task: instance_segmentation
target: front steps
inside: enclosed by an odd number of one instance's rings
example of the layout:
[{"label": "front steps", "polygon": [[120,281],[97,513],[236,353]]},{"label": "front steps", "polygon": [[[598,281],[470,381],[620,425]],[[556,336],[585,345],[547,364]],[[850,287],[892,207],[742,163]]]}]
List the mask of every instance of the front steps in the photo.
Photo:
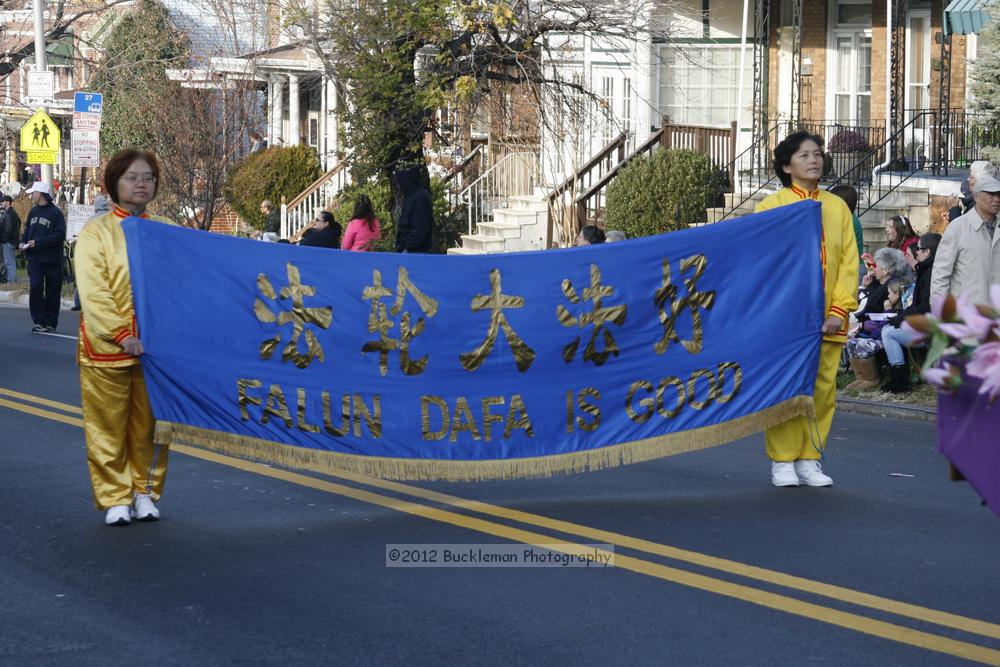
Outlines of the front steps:
[{"label": "front steps", "polygon": [[531,195],[521,195],[510,198],[505,208],[493,208],[493,221],[479,223],[474,234],[462,234],[462,247],[448,249],[448,254],[455,255],[489,254],[515,252],[544,249],[547,220],[547,203],[544,198]]}]

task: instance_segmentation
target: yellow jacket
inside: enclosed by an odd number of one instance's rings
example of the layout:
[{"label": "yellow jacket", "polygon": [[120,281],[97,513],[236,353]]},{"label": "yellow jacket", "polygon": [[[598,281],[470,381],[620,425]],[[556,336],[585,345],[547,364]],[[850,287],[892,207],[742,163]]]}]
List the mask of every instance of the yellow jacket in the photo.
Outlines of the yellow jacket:
[{"label": "yellow jacket", "polygon": [[846,343],[849,314],[857,309],[858,273],[859,259],[852,217],[849,209],[842,199],[824,190],[815,190],[809,193],[794,184],[790,187],[784,188],[769,196],[758,204],[755,211],[763,211],[798,202],[810,198],[821,202],[823,237],[821,252],[821,261],[824,275],[825,309],[827,316],[834,315],[842,320],[843,325],[837,334],[823,336],[825,341]]},{"label": "yellow jacket", "polygon": [[[138,336],[132,293],[125,237],[120,224],[122,220],[132,214],[114,205],[112,210],[87,222],[79,235],[74,256],[75,270],[82,311],[81,315],[77,354],[78,363],[87,366],[122,367],[139,363],[139,359],[125,353],[120,344],[127,336]],[[143,214],[142,218],[173,224],[169,219]]]}]

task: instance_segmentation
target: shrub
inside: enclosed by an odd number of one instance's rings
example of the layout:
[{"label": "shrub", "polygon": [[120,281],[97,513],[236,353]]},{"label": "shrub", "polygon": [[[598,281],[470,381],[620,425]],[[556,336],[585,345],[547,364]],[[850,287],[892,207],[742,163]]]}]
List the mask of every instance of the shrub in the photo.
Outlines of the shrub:
[{"label": "shrub", "polygon": [[872,150],[871,147],[863,135],[853,130],[841,130],[831,138],[827,147],[830,152],[868,152]]},{"label": "shrub", "polygon": [[224,186],[223,192],[226,202],[250,225],[259,229],[263,227],[265,217],[260,211],[260,203],[267,198],[279,207],[283,196],[288,202],[303,191],[323,173],[314,150],[306,145],[288,147],[274,147],[252,154],[232,169]]},{"label": "shrub", "polygon": [[[395,224],[390,205],[391,193],[388,178],[381,177],[359,184],[355,183],[346,186],[338,193],[335,202],[329,207],[336,219],[345,229],[353,212],[357,196],[364,193],[371,200],[374,211],[381,224],[381,238],[374,248],[375,251],[393,252],[395,248],[396,232]],[[434,216],[434,252],[444,252],[450,247],[455,246],[464,230],[461,226],[463,220],[451,210],[447,200],[447,188],[439,178],[431,177],[431,188]]]},{"label": "shrub", "polygon": [[685,228],[690,224],[705,221],[707,207],[712,206],[721,189],[721,180],[707,155],[684,149],[672,149],[636,158],[621,171],[608,187],[604,222],[605,228],[624,231],[629,238],[652,235]]}]

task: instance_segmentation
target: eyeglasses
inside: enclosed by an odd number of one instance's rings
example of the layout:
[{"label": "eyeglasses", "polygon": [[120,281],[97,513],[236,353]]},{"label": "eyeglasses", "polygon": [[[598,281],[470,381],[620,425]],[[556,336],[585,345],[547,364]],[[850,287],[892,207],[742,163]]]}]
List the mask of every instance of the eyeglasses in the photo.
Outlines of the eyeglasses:
[{"label": "eyeglasses", "polygon": [[123,176],[121,180],[130,185],[133,185],[137,183],[151,184],[156,182],[156,177],[152,174],[146,174],[139,176],[140,175],[128,174],[130,175]]}]

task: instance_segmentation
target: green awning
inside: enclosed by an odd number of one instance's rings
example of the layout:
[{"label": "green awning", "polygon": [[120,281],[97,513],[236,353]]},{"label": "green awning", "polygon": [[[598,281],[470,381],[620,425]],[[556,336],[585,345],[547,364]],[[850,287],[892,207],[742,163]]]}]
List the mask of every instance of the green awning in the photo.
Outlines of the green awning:
[{"label": "green awning", "polygon": [[[74,58],[74,34],[67,32],[59,39],[49,43],[46,49],[46,58],[47,66],[58,66],[67,67],[72,66]],[[34,54],[28,57],[27,62],[34,64]]]},{"label": "green awning", "polygon": [[979,34],[985,24],[989,19],[989,14],[985,7],[990,4],[992,0],[952,0],[944,10],[945,24],[950,33],[958,35]]}]

